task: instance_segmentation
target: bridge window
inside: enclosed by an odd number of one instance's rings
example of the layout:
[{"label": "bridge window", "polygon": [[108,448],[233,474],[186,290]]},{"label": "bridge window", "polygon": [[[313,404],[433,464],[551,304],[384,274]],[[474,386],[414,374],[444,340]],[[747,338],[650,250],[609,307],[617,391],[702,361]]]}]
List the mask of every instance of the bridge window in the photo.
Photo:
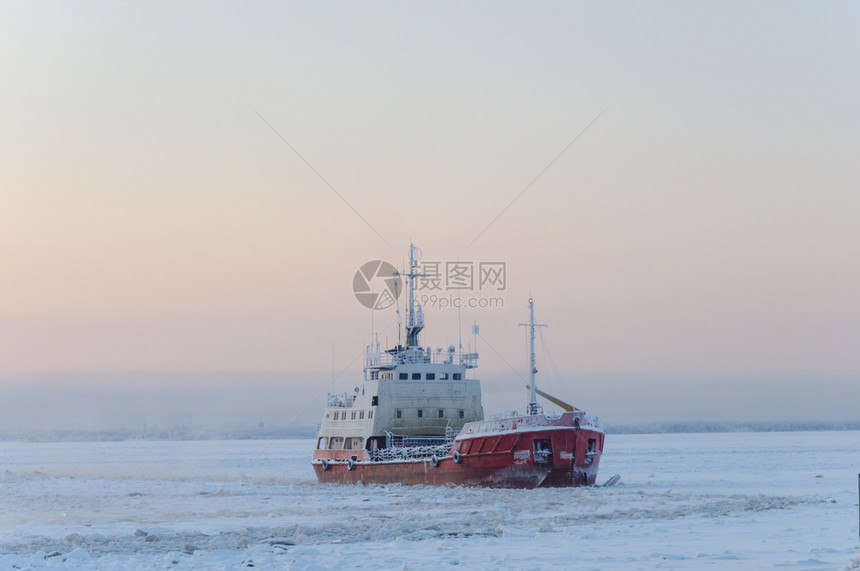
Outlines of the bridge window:
[{"label": "bridge window", "polygon": [[368,413],[368,419],[372,419],[373,417],[373,410],[369,410]]},{"label": "bridge window", "polygon": [[402,380],[407,380],[408,378],[408,374],[406,373],[400,373],[399,375],[399,379]]},{"label": "bridge window", "polygon": [[412,375],[412,379],[415,380],[420,380],[421,378],[421,373],[413,373]]},{"label": "bridge window", "polygon": [[429,380],[435,380],[435,373],[427,373],[426,375],[426,379]]},{"label": "bridge window", "polygon": [[439,375],[439,379],[442,380],[447,380],[448,378],[448,373],[440,373]]},{"label": "bridge window", "polygon": [[360,411],[359,414],[359,419],[363,420],[365,416],[365,415],[364,411]]},{"label": "bridge window", "polygon": [[453,380],[461,380],[461,373],[453,373]]},{"label": "bridge window", "polygon": [[325,439],[324,437],[320,437],[318,440],[318,449],[325,449]]},{"label": "bridge window", "polygon": [[356,419],[356,411],[353,411],[351,414],[351,419],[354,420]]}]

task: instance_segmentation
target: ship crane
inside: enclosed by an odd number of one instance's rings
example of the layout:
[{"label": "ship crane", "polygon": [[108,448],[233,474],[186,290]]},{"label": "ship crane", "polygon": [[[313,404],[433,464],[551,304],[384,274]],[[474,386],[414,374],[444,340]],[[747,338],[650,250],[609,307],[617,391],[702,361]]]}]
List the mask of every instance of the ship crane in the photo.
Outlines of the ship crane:
[{"label": "ship crane", "polygon": [[538,414],[543,411],[536,401],[536,396],[540,396],[558,406],[567,412],[580,411],[582,410],[537,388],[535,381],[535,375],[537,372],[535,364],[536,360],[534,347],[535,333],[535,327],[546,327],[546,324],[538,324],[534,323],[534,306],[533,299],[529,298],[530,318],[530,322],[519,325],[529,327],[530,345],[530,351],[531,383],[525,386],[530,392],[530,401],[528,405],[528,414]]}]

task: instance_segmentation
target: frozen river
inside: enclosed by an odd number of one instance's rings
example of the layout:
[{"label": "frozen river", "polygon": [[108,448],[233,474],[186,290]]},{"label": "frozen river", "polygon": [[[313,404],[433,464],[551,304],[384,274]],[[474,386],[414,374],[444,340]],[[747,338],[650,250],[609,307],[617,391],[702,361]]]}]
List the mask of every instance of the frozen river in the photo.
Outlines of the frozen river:
[{"label": "frozen river", "polygon": [[457,565],[472,569],[528,569],[553,566],[558,569],[744,569],[770,567],[785,569],[839,569],[847,567],[858,550],[858,473],[860,469],[860,432],[831,432],[608,435],[598,482],[620,473],[622,482],[611,488],[545,489],[528,491],[389,486],[317,485],[310,464],[312,440],[70,443],[0,443],[0,570],[33,568],[128,569],[272,568],[285,569],[426,569]]}]

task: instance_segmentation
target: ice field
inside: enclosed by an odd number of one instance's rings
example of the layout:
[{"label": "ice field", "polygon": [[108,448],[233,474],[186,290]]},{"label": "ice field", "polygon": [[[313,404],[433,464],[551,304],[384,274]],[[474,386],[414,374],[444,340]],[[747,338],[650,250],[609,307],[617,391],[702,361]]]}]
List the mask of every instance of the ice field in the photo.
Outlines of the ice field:
[{"label": "ice field", "polygon": [[858,473],[860,469],[860,431],[828,432],[608,435],[598,482],[618,473],[622,482],[610,488],[503,490],[389,486],[317,485],[309,465],[313,440],[239,441],[133,441],[98,443],[0,443],[0,569],[235,569],[243,567],[289,569],[426,569],[450,566],[473,569],[703,569],[745,569],[769,567],[784,569],[843,569],[858,553]]}]

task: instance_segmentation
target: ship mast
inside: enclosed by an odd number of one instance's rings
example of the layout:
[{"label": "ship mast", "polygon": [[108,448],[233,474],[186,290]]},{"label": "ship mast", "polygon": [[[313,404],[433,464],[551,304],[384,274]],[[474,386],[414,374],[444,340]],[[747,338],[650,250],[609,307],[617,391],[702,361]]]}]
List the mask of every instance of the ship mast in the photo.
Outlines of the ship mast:
[{"label": "ship mast", "polygon": [[535,376],[537,372],[536,366],[535,347],[535,327],[546,327],[546,324],[536,324],[534,320],[534,303],[532,298],[529,298],[530,319],[529,323],[522,323],[518,325],[528,327],[529,337],[529,357],[530,379],[529,389],[530,391],[530,399],[528,405],[527,413],[533,415],[541,413],[543,408],[536,401],[537,393],[537,389],[535,381]]},{"label": "ship mast", "polygon": [[408,279],[408,294],[409,300],[406,330],[407,338],[406,347],[419,347],[418,335],[424,326],[424,319],[423,310],[420,304],[416,305],[414,299],[414,278],[421,277],[426,277],[427,274],[416,273],[417,263],[418,261],[415,256],[416,248],[414,244],[410,244],[409,263],[409,273],[404,273],[398,272],[394,275],[400,275]]}]

